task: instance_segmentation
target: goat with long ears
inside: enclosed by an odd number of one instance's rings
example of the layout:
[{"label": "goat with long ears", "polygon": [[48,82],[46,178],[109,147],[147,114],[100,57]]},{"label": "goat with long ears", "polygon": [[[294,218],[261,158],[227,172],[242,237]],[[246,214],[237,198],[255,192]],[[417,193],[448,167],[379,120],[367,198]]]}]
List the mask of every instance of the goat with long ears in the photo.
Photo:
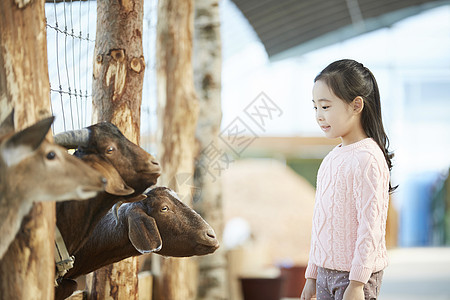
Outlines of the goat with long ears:
[{"label": "goat with long ears", "polygon": [[105,179],[96,171],[76,158],[66,153],[65,149],[46,140],[46,136],[54,119],[53,117],[46,118],[23,130],[15,132],[14,115],[12,111],[0,126],[0,255],[1,259],[14,239],[20,227],[23,217],[28,214],[34,202],[39,201],[62,201],[70,199],[77,200],[83,200],[94,196],[104,188]]},{"label": "goat with long ears", "polygon": [[126,258],[152,252],[165,256],[180,257],[187,257],[195,255],[208,255],[218,250],[219,244],[214,231],[208,223],[196,212],[180,201],[175,192],[165,187],[157,187],[146,193],[147,198],[138,202],[123,204],[117,212],[118,223],[112,209],[99,221],[88,240],[79,250],[73,253],[75,260],[73,268],[59,280],[59,285],[55,291],[55,299],[59,300],[70,296],[76,288],[77,284],[74,279],[81,275],[86,274],[106,265],[117,262]]}]

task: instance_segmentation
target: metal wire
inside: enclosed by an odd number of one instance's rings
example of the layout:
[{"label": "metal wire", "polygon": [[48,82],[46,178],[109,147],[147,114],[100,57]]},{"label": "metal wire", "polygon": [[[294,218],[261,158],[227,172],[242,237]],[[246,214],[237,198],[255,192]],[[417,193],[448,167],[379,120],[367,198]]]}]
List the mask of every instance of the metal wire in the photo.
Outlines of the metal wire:
[{"label": "metal wire", "polygon": [[[54,36],[54,42],[48,43],[49,53],[55,52],[55,56],[48,54],[49,66],[51,109],[52,113],[57,117],[53,126],[53,132],[58,131],[64,131],[81,128],[89,125],[90,115],[89,117],[92,94],[87,90],[91,87],[92,73],[92,63],[87,59],[92,57],[88,54],[93,51],[95,40],[90,38],[90,1],[80,1],[76,3],[72,0],[67,0],[62,3],[53,0],[53,3],[46,3],[47,25],[47,37]],[[78,7],[78,14],[75,12]],[[87,18],[87,22],[83,21]]]}]

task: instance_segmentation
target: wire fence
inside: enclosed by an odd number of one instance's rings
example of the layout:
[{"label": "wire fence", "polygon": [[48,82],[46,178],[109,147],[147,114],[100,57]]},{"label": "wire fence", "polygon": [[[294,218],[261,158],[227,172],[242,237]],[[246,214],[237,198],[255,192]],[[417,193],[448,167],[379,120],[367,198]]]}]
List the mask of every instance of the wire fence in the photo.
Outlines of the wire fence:
[{"label": "wire fence", "polygon": [[[93,58],[95,43],[97,9],[95,1],[48,0],[45,7],[47,23],[47,43],[51,105],[52,112],[56,117],[53,127],[53,133],[82,128],[90,125],[92,118],[92,76]],[[156,98],[156,70],[155,66],[157,5],[158,0],[145,0],[144,5],[143,42],[144,55],[146,62],[143,90],[143,96],[141,110],[141,146],[149,152],[156,152],[157,103]]]},{"label": "wire fence", "polygon": [[90,125],[92,110],[92,59],[95,43],[96,5],[95,1],[80,1],[74,2],[70,1],[58,2],[54,1],[53,3],[46,3],[47,35],[47,44],[49,71],[51,107],[53,113],[56,117],[52,132],[57,132],[81,128]]}]

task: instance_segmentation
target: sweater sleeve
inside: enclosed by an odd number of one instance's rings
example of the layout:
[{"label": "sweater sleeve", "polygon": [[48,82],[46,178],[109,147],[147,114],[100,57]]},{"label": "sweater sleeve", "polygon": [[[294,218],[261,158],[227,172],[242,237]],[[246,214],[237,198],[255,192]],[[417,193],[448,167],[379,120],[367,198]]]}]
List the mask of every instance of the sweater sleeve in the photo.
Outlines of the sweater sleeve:
[{"label": "sweater sleeve", "polygon": [[305,277],[306,279],[310,278],[313,279],[317,279],[318,268],[315,264],[311,263],[308,263],[307,268],[305,272]]},{"label": "sweater sleeve", "polygon": [[387,213],[389,173],[386,166],[382,165],[386,162],[377,161],[372,155],[368,155],[359,160],[359,167],[356,168],[354,175],[354,194],[357,213],[358,226],[357,231],[357,237],[352,264],[349,276],[349,280],[355,280],[363,283],[367,283],[374,269],[376,258],[381,245],[384,243],[384,227],[385,229],[383,214]]}]

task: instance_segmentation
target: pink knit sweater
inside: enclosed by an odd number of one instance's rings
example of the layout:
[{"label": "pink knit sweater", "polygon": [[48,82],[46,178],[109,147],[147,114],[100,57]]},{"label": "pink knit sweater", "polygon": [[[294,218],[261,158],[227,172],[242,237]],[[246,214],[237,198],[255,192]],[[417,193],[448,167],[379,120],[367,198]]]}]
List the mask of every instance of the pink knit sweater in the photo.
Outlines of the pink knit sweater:
[{"label": "pink knit sweater", "polygon": [[310,256],[305,278],[317,278],[317,267],[350,272],[349,279],[367,283],[372,273],[384,269],[388,264],[385,242],[386,223],[389,198],[389,171],[383,153],[375,141],[370,138],[366,138],[356,143],[345,146],[340,145],[335,148],[325,157],[318,171],[316,197],[313,219]]}]

